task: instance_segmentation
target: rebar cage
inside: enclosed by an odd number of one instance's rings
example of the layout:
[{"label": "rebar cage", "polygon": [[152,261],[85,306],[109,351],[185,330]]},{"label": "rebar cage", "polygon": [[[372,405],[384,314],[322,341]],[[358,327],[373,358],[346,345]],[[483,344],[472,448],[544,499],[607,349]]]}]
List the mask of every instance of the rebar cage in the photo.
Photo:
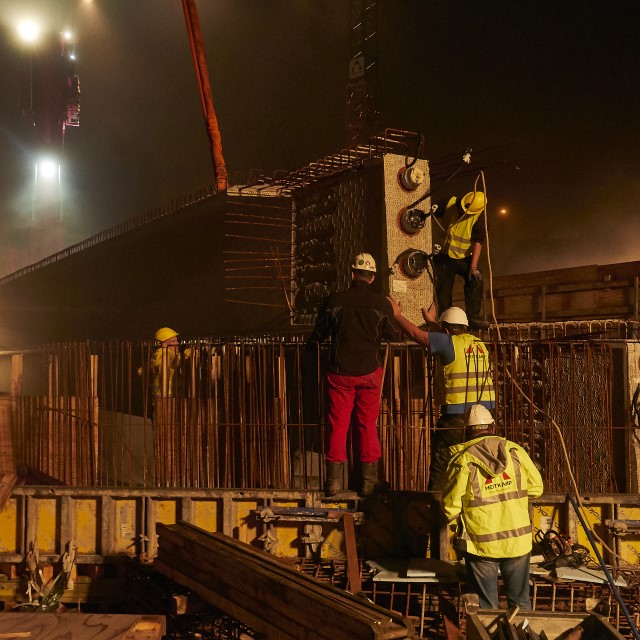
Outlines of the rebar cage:
[{"label": "rebar cage", "polygon": [[[114,486],[139,487],[319,489],[323,482],[326,427],[324,376],[327,348],[308,348],[301,337],[288,340],[266,338],[237,341],[199,340],[158,352],[156,344],[143,342],[65,343],[23,353],[0,356],[4,396],[0,396],[1,464],[7,470],[22,465],[70,486]],[[631,465],[618,463],[633,447],[633,426],[615,411],[612,345],[602,342],[516,341],[487,343],[492,353],[499,433],[527,447],[542,469],[545,485],[557,492],[572,490],[568,468],[572,469],[580,491],[597,494],[624,491],[634,482]],[[413,343],[395,343],[386,345],[379,426],[382,447],[381,476],[392,490],[426,491],[428,484],[431,436],[436,426],[438,410],[432,395],[436,367],[428,352]]]}]

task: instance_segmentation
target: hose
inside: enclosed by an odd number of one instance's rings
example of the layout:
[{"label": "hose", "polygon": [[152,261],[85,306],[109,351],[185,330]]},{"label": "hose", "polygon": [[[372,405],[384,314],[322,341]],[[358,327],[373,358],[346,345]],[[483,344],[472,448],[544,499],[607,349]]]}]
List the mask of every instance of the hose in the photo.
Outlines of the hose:
[{"label": "hose", "polygon": [[617,586],[596,544],[595,539],[591,530],[584,519],[575,497],[572,493],[567,495],[586,534],[590,544],[606,576],[612,591],[622,610],[625,617],[634,636],[635,640],[640,640],[640,635],[636,626]]}]

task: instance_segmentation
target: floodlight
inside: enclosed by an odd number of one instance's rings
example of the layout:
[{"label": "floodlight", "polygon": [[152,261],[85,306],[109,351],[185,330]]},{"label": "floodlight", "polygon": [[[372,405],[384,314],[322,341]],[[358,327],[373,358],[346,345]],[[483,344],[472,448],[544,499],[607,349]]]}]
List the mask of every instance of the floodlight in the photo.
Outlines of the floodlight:
[{"label": "floodlight", "polygon": [[58,171],[58,165],[53,160],[49,159],[43,159],[38,162],[37,166],[37,170],[40,176],[44,179],[49,180],[53,178],[57,175]]},{"label": "floodlight", "polygon": [[33,21],[26,20],[18,23],[18,32],[22,40],[28,43],[33,43],[39,38],[41,30],[39,25]]}]

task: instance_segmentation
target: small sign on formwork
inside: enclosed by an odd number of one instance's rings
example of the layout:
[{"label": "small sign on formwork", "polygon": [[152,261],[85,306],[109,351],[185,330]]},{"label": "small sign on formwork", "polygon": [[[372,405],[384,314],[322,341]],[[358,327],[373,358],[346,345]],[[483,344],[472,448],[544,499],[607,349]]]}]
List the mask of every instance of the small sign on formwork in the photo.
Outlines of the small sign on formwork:
[{"label": "small sign on formwork", "polygon": [[361,55],[349,61],[349,80],[356,80],[364,77],[365,71],[365,61],[364,56]]}]

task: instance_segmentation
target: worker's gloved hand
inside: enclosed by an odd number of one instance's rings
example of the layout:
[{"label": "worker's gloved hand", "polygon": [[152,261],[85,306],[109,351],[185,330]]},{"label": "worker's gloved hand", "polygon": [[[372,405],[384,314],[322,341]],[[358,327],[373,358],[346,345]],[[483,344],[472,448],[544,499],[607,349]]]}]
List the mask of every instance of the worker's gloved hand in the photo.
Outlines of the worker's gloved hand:
[{"label": "worker's gloved hand", "polygon": [[476,267],[470,267],[468,277],[469,282],[481,283],[483,281],[483,277],[481,271]]}]

